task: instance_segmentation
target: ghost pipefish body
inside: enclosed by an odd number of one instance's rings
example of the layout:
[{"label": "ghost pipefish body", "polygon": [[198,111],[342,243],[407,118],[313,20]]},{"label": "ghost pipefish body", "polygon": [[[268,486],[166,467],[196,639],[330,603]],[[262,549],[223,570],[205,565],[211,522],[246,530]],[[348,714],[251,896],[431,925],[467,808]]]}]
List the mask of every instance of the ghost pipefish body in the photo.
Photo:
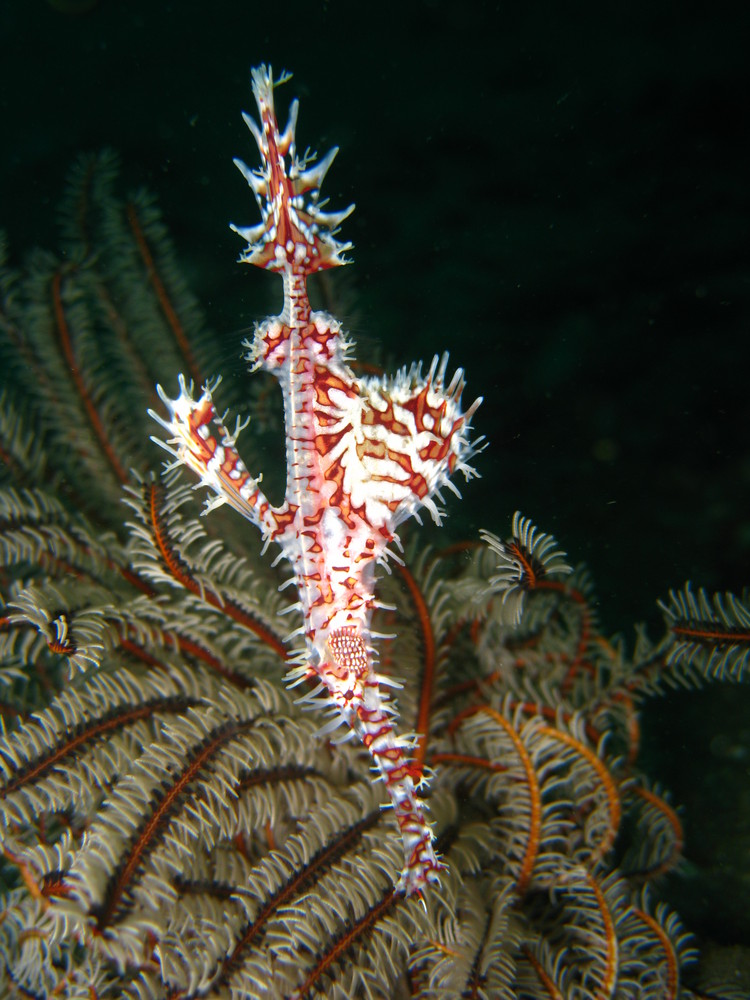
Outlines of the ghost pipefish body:
[{"label": "ghost pipefish body", "polygon": [[248,228],[231,226],[248,243],[239,260],[282,274],[284,297],[282,312],[256,325],[253,337],[243,344],[252,369],[272,372],[282,388],[285,417],[287,474],[285,500],[273,507],[235,449],[239,427],[231,434],[214,408],[212,395],[219,381],[206,385],[198,399],[182,375],[176,400],[157,387],[169,415],[151,414],[167,432],[167,441],[155,439],[212,492],[207,508],[226,502],[259,528],[267,544],[275,542],[292,567],[303,624],[294,634],[305,641],[292,655],[288,682],[317,681],[311,695],[331,710],[332,718],[321,730],[328,733],[344,723],[368,750],[388,792],[403,841],[405,862],[396,889],[410,895],[438,879],[442,865],[435,853],[433,833],[417,788],[423,775],[410,756],[414,739],[397,733],[395,706],[383,689],[394,683],[379,673],[371,621],[375,607],[375,567],[386,562],[399,525],[425,506],[440,524],[439,493],[457,470],[468,479],[476,473],[468,464],[478,445],[469,441],[470,420],[481,400],[462,411],[463,374],[460,369],[447,381],[447,356],[435,357],[425,375],[417,364],[390,377],[357,378],[348,364],[352,348],[339,323],[327,313],[311,310],[306,287],[310,274],[345,263],[351,244],[338,242],[335,233],[354,206],[338,212],[324,210],[319,188],[338,150],[317,161],[313,153],[298,157],[295,142],[298,102],[292,102],[285,131],[279,131],[274,106],[275,82],[270,68],[261,65],[251,75],[260,122],[243,116],[260,150],[261,165],[253,170],[236,160],[258,203],[262,221]]}]

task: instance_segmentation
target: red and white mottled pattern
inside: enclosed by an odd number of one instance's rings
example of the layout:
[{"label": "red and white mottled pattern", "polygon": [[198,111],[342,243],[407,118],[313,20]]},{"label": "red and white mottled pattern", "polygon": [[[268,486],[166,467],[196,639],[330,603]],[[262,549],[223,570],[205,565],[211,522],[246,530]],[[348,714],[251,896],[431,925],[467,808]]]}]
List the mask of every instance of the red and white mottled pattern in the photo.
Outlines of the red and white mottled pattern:
[{"label": "red and white mottled pattern", "polygon": [[234,439],[217,415],[211,397],[217,383],[206,387],[197,401],[181,376],[179,396],[173,401],[158,387],[169,417],[154,415],[170,435],[164,446],[213,492],[209,507],[226,501],[258,527],[267,541],[275,541],[293,568],[304,639],[289,675],[292,684],[317,676],[326,703],[335,707],[335,717],[324,732],[344,721],[368,749],[386,785],[403,838],[406,858],[398,887],[409,894],[436,880],[441,865],[434,852],[432,832],[414,784],[421,779],[408,756],[414,741],[395,733],[395,709],[381,688],[391,682],[378,674],[370,624],[375,606],[375,566],[386,559],[398,525],[425,506],[439,524],[440,514],[434,499],[456,469],[471,477],[469,423],[479,399],[466,412],[461,409],[463,378],[460,369],[446,385],[447,355],[434,359],[426,375],[415,365],[391,378],[357,378],[347,363],[348,342],[334,317],[310,309],[305,280],[315,271],[344,263],[343,254],[351,245],[339,243],[332,234],[351,209],[338,213],[320,211],[319,189],[336,149],[318,163],[309,155],[301,162],[295,152],[296,101],[292,104],[287,127],[280,134],[274,113],[272,71],[263,66],[253,71],[253,89],[260,113],[260,126],[244,116],[261,152],[261,167],[252,171],[236,160],[257,199],[263,221],[255,227],[235,230],[249,242],[240,259],[283,274],[284,306],[281,314],[257,325],[246,356],[254,367],[272,371],[282,387],[285,410],[287,469],[286,495],[282,506],[272,507],[237,453]]}]

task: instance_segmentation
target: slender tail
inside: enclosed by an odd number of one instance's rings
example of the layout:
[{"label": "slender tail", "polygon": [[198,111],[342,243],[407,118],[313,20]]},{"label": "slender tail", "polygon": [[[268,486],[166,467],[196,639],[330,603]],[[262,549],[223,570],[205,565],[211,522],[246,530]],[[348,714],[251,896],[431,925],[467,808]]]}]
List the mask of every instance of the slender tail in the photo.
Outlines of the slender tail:
[{"label": "slender tail", "polygon": [[415,775],[414,762],[408,754],[413,747],[412,741],[395,733],[388,714],[383,708],[379,695],[377,707],[357,706],[355,729],[374,761],[384,780],[401,834],[404,848],[404,864],[397,888],[408,895],[418,892],[429,884],[439,881],[439,872],[444,867],[434,851],[434,834],[425,812],[425,805],[419,797],[414,783]]}]

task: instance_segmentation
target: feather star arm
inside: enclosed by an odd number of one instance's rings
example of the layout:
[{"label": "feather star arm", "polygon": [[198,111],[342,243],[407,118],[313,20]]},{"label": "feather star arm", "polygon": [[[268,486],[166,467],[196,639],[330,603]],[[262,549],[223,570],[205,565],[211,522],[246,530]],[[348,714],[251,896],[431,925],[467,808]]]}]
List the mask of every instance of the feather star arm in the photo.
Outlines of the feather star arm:
[{"label": "feather star arm", "polygon": [[231,435],[214,408],[212,393],[217,383],[205,387],[197,401],[181,376],[179,396],[173,400],[159,387],[168,417],[152,414],[169,435],[161,445],[196,474],[213,495],[207,506],[227,502],[260,529],[267,542],[275,541],[292,567],[304,624],[297,632],[305,641],[292,660],[289,683],[318,680],[322,704],[334,708],[334,720],[323,728],[327,733],[342,722],[361,740],[388,792],[404,844],[404,865],[397,888],[406,893],[418,892],[437,879],[441,864],[435,853],[432,831],[416,788],[422,779],[409,755],[414,742],[394,730],[395,708],[382,688],[390,682],[376,671],[377,654],[371,633],[376,565],[385,562],[398,525],[425,506],[439,524],[441,514],[435,500],[457,470],[468,479],[475,474],[469,463],[479,444],[470,440],[470,420],[481,400],[462,411],[463,374],[460,369],[447,381],[447,355],[434,359],[426,375],[417,364],[389,378],[357,378],[347,363],[349,344],[334,317],[311,309],[305,287],[309,274],[343,264],[350,245],[334,238],[338,227],[354,206],[340,212],[323,211],[319,190],[337,149],[318,162],[310,154],[299,160],[294,144],[298,105],[293,101],[285,130],[280,133],[274,109],[274,82],[270,68],[261,65],[251,76],[261,124],[244,115],[261,155],[259,169],[235,161],[254,192],[262,222],[249,228],[231,227],[249,243],[239,259],[282,274],[284,289],[283,312],[257,325],[252,340],[245,343],[247,361],[276,375],[283,392],[287,448],[287,483],[284,504],[273,508],[242,462]]}]

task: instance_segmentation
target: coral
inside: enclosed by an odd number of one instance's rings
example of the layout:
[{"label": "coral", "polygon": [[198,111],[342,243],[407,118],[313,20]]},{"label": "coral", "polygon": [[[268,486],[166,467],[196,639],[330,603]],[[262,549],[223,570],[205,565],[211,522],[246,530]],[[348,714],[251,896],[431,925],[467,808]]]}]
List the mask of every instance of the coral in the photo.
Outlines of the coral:
[{"label": "coral", "polygon": [[507,540],[485,532],[480,542],[432,553],[407,543],[405,565],[380,581],[374,628],[384,635],[379,671],[401,683],[399,714],[417,733],[416,764],[432,775],[427,801],[445,871],[420,899],[396,890],[393,877],[402,864],[399,830],[363,749],[319,733],[320,722],[282,686],[288,633],[300,624],[278,585],[285,581],[223,510],[201,520],[191,485],[172,472],[157,478],[146,413],[156,383],[187,369],[198,383],[215,368],[218,348],[180,275],[158,214],[146,196],[118,197],[113,159],[105,155],[78,164],[63,206],[60,254],[35,253],[23,271],[2,270],[0,360],[9,376],[0,411],[2,568],[0,805],[5,887],[0,944],[4,993],[26,997],[485,997],[489,998],[732,997],[729,985],[684,986],[695,951],[677,916],[656,900],[652,885],[679,862],[683,836],[675,806],[637,769],[639,704],[668,685],[746,677],[750,616],[743,601],[683,587],[664,602],[665,635],[655,644],[639,633],[633,651],[600,633],[585,569],[570,569],[555,540],[516,514]]}]

